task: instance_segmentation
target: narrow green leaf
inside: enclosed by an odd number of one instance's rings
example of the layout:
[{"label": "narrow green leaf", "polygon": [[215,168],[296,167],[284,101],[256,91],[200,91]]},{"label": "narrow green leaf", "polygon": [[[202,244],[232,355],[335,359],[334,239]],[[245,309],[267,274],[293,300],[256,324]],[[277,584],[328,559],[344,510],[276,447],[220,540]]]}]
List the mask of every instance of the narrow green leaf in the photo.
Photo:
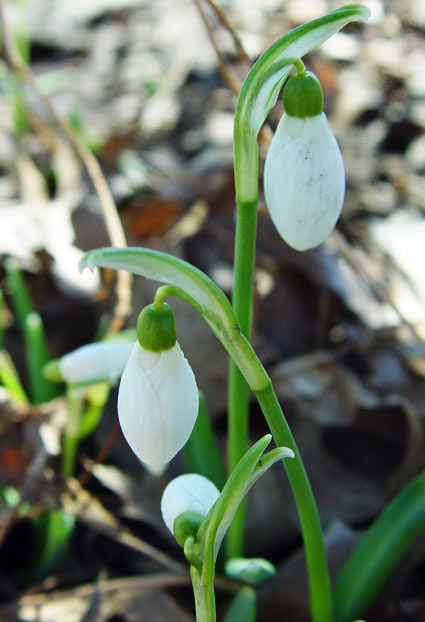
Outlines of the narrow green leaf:
[{"label": "narrow green leaf", "polygon": [[85,267],[92,269],[96,266],[100,267],[126,270],[148,278],[182,288],[197,304],[203,311],[204,316],[216,326],[231,331],[236,321],[231,305],[220,288],[202,272],[185,261],[161,252],[143,248],[130,248],[125,249],[107,248],[95,249],[85,254],[81,260],[80,265],[81,270]]},{"label": "narrow green leaf", "polygon": [[226,473],[222,461],[219,449],[215,437],[214,432],[207,409],[205,399],[202,393],[200,392],[199,409],[197,420],[191,435],[182,452],[186,473],[197,473],[207,478],[211,481],[221,490],[226,480]]},{"label": "narrow green leaf", "polygon": [[22,333],[24,333],[26,317],[35,310],[31,300],[30,294],[21,270],[13,258],[10,258],[5,261],[4,265],[8,284],[9,292],[12,298],[14,313],[18,324]]},{"label": "narrow green leaf", "polygon": [[248,342],[241,334],[234,311],[223,291],[205,274],[187,262],[183,260],[161,252],[143,248],[103,248],[90,251],[84,255],[80,263],[80,269],[99,267],[125,270],[170,285],[167,295],[178,295],[197,309],[236,362],[253,390],[263,388],[269,381],[267,374]]},{"label": "narrow green leaf", "polygon": [[341,572],[334,588],[335,619],[339,622],[350,622],[361,617],[366,613],[374,599],[391,572],[395,567],[419,533],[425,528],[425,471],[414,478],[384,509],[365,534],[355,548]]},{"label": "narrow green leaf", "polygon": [[249,122],[249,131],[258,133],[270,110],[274,106],[285,77],[291,69],[294,61],[303,57],[313,49],[318,47],[334,34],[352,21],[367,21],[370,15],[370,10],[365,6],[358,4],[352,4],[335,10],[324,16],[301,25],[285,34],[263,53],[251,69],[244,82],[239,99]]},{"label": "narrow green leaf", "polygon": [[257,607],[257,600],[255,590],[250,587],[243,587],[234,598],[224,618],[224,622],[255,622]]},{"label": "narrow green leaf", "polygon": [[28,398],[22,385],[15,367],[11,358],[5,350],[0,350],[0,383],[9,391],[11,398],[23,404],[28,404],[29,402]]},{"label": "narrow green leaf", "polygon": [[83,414],[81,423],[81,427],[79,431],[79,438],[82,439],[90,435],[95,430],[99,423],[103,414],[106,403],[108,399],[110,388],[110,383],[100,383],[89,387],[86,394],[88,405]]},{"label": "narrow green leaf", "polygon": [[28,0],[15,0],[14,5],[14,35],[16,47],[21,58],[24,63],[29,64],[30,60],[30,50],[31,42],[29,34],[29,13]]},{"label": "narrow green leaf", "polygon": [[293,457],[293,452],[288,448],[278,448],[262,457],[263,453],[270,442],[272,437],[269,433],[255,443],[241,459],[231,474],[215,504],[201,526],[197,539],[195,552],[204,559],[204,569],[207,573],[213,571],[213,566],[223,539],[240,503],[252,486],[265,471],[273,465],[276,461],[286,457]]},{"label": "narrow green leaf", "polygon": [[5,312],[6,310],[4,296],[2,289],[0,287],[0,349],[3,348],[4,341],[5,319]]},{"label": "narrow green leaf", "polygon": [[60,510],[45,510],[34,519],[35,539],[35,547],[32,561],[24,578],[30,582],[39,582],[51,574],[60,564],[64,560],[75,526],[75,517],[67,512]]},{"label": "narrow green leaf", "polygon": [[66,393],[67,415],[67,421],[63,436],[62,447],[62,472],[65,477],[69,477],[73,475],[74,471],[77,451],[80,440],[82,426],[83,408],[83,399],[81,390],[72,386],[69,386]]},{"label": "narrow green leaf", "polygon": [[27,368],[31,399],[32,403],[37,404],[44,403],[56,397],[59,393],[57,385],[49,381],[43,374],[43,368],[50,357],[41,317],[38,313],[32,312],[26,316],[24,323],[24,337]]}]

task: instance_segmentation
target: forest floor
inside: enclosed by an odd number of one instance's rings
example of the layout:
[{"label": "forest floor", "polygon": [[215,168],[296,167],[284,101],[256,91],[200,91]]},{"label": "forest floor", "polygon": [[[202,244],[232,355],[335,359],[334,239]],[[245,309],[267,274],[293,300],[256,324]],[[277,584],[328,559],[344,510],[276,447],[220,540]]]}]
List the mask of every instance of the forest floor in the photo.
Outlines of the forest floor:
[{"label": "forest floor", "polygon": [[[339,224],[321,247],[299,254],[284,243],[274,229],[261,194],[259,209],[253,343],[272,379],[310,474],[325,532],[331,574],[335,576],[354,544],[388,501],[424,468],[425,366],[425,2],[421,0],[367,0],[372,13],[369,25],[352,24],[303,59],[323,84],[326,113],[342,150],[346,172],[346,198]],[[60,118],[70,121],[80,143],[96,156],[116,204],[127,243],[171,253],[200,267],[230,296],[235,216],[232,135],[236,97],[230,83],[239,88],[253,61],[281,34],[342,4],[326,0],[223,0],[220,4],[233,34],[207,0],[55,0],[3,1],[9,36],[27,39],[31,71]],[[0,539],[0,620],[26,622],[153,622],[194,620],[191,590],[183,555],[161,521],[160,498],[166,483],[185,469],[179,455],[159,477],[147,472],[132,454],[116,427],[116,390],[114,386],[99,426],[80,446],[74,477],[60,476],[60,438],[66,417],[63,395],[46,404],[20,404],[3,388],[0,394]],[[22,270],[33,304],[43,320],[52,358],[94,340],[101,321],[134,326],[140,309],[151,302],[156,285],[138,277],[132,286],[132,310],[126,310],[127,282],[117,294],[112,275],[78,275],[77,264],[82,251],[115,243],[105,219],[105,198],[94,189],[86,164],[33,88],[26,73],[11,73],[7,53],[0,67],[3,85],[0,95],[0,255]],[[275,563],[277,574],[258,588],[258,622],[308,620],[306,580],[298,522],[282,469],[277,466],[253,489],[248,502],[247,556],[262,556]],[[195,310],[174,299],[179,339],[205,397],[220,446],[225,456],[227,354]],[[421,535],[392,574],[366,618],[368,622],[420,622],[425,620],[425,537]],[[72,542],[64,559],[45,575],[31,521],[45,511],[62,508],[76,518]],[[8,271],[1,270],[3,352],[9,352],[27,390],[24,340],[18,324]],[[235,589],[235,583],[221,576],[217,586],[219,621]],[[260,142],[260,175],[270,135],[283,110],[278,102]],[[255,402],[251,408],[251,441],[268,431]],[[214,50],[205,22],[209,25],[220,56]],[[234,44],[236,32],[244,50]]]}]

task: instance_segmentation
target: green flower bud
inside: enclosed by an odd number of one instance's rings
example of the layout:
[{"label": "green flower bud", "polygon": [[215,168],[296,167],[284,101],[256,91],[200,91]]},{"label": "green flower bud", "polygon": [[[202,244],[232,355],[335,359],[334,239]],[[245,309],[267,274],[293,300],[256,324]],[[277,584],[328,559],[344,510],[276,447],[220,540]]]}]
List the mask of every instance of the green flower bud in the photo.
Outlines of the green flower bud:
[{"label": "green flower bud", "polygon": [[160,308],[153,304],[146,306],[139,315],[137,323],[137,337],[140,345],[146,350],[154,352],[159,352],[171,349],[176,343],[176,327],[174,314],[172,309],[167,303],[163,303],[163,306]]},{"label": "green flower bud", "polygon": [[43,376],[48,380],[52,382],[58,382],[60,383],[65,381],[61,373],[60,368],[60,359],[52,359],[45,364],[42,369]]},{"label": "green flower bud", "polygon": [[292,76],[285,85],[283,95],[283,100],[285,112],[290,116],[301,118],[313,117],[321,114],[323,110],[323,93],[321,85],[317,77],[310,71]]},{"label": "green flower bud", "polygon": [[233,558],[227,561],[225,567],[225,571],[226,575],[234,579],[248,583],[252,585],[258,585],[266,579],[272,577],[276,572],[276,568],[271,562],[263,558],[255,558],[249,559],[240,557],[242,558]]},{"label": "green flower bud", "polygon": [[173,530],[174,536],[178,544],[182,547],[184,547],[187,538],[191,536],[195,537],[204,518],[204,516],[198,512],[194,511],[186,511],[176,517],[173,524]]}]

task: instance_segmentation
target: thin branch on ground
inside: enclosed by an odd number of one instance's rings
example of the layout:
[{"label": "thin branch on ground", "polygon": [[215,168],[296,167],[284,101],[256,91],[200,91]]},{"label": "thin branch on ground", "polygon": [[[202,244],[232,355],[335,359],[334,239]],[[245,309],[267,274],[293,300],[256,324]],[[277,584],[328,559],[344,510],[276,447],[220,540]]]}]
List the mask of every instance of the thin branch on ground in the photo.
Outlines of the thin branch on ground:
[{"label": "thin branch on ground", "polygon": [[239,94],[241,87],[241,80],[236,75],[231,65],[227,62],[218,45],[214,32],[200,0],[194,0],[194,2],[204,23],[208,33],[210,41],[216,53],[219,69],[223,78],[231,90],[237,95]]},{"label": "thin branch on ground", "polygon": [[[6,0],[0,0],[0,24],[2,32],[3,57],[8,67],[13,73],[30,87],[45,107],[54,123],[60,130],[72,145],[85,166],[99,199],[108,233],[112,246],[117,247],[123,247],[127,245],[125,236],[115,203],[97,159],[74,130],[68,121],[59,114],[50,98],[40,86],[36,77],[29,67],[20,59],[6,16]],[[129,272],[118,271],[115,290],[116,294],[116,302],[112,319],[108,331],[108,335],[117,332],[131,312],[131,294],[132,276]]]},{"label": "thin branch on ground", "polygon": [[[41,607],[49,603],[70,598],[76,599],[91,598],[95,595],[105,595],[126,590],[137,590],[137,591],[187,586],[191,585],[190,576],[187,572],[183,574],[159,573],[145,575],[107,579],[100,579],[95,583],[84,584],[70,589],[36,593],[23,595],[19,600],[3,605],[0,609],[0,615],[5,615],[14,612],[23,607]],[[237,593],[241,586],[240,582],[217,576],[215,585],[225,592],[232,594]]]},{"label": "thin branch on ground", "polygon": [[[213,28],[207,15],[202,5],[202,0],[193,0],[204,23],[211,43],[215,51],[217,58],[219,70],[228,87],[238,96],[242,86],[242,81],[236,74],[231,64],[227,61],[218,44]],[[241,40],[222,9],[216,4],[214,0],[205,0],[214,11],[220,24],[230,33],[235,46],[237,55],[240,61],[251,67],[253,63],[243,46]],[[259,139],[269,146],[273,137],[273,132],[268,124],[264,124],[259,133]]]},{"label": "thin branch on ground", "polygon": [[180,575],[165,573],[157,574],[100,580],[95,583],[86,584],[65,590],[56,590],[48,592],[41,592],[33,594],[23,595],[19,600],[3,605],[0,609],[0,614],[5,615],[24,607],[41,607],[49,603],[70,598],[77,599],[92,598],[95,594],[104,595],[125,590],[142,590],[157,589],[190,585],[191,583],[189,574]]},{"label": "thin branch on ground", "polygon": [[112,448],[120,433],[120,426],[117,420],[103,445],[89,466],[88,461],[83,465],[84,469],[77,478],[81,486],[85,486],[93,475],[93,469],[96,465],[101,464],[106,461]]},{"label": "thin branch on ground", "polygon": [[240,59],[248,63],[251,67],[252,61],[245,49],[238,34],[232,25],[224,11],[216,4],[215,0],[205,0],[212,8],[216,14],[219,21],[222,25],[229,33],[231,36]]},{"label": "thin branch on ground", "polygon": [[147,556],[169,570],[178,574],[185,574],[186,570],[185,566],[152,545],[135,536],[122,525],[117,518],[92,495],[87,489],[82,488],[77,479],[69,478],[66,482],[65,494],[62,499],[66,511],[78,517],[79,522],[86,525],[96,533],[100,533],[114,541],[132,550]]}]

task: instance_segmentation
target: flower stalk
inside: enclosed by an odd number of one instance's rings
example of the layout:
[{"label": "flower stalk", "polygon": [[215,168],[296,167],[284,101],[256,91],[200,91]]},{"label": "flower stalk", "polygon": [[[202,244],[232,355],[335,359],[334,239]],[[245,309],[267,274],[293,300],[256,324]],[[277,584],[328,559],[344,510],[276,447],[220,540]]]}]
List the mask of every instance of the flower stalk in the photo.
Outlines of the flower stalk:
[{"label": "flower stalk", "polygon": [[[305,69],[301,57],[319,45],[351,21],[360,20],[367,21],[370,11],[365,7],[353,4],[334,11],[323,17],[295,28],[273,44],[257,61],[245,79],[236,107],[234,127],[234,168],[237,216],[234,258],[234,286],[232,303],[243,335],[249,339],[251,330],[258,193],[258,151],[257,140],[258,134],[282,87],[294,66],[301,76]],[[228,428],[229,464],[230,470],[247,448],[249,391],[232,360],[229,372]],[[243,553],[244,516],[242,510],[229,532],[228,554],[235,556]]]}]

